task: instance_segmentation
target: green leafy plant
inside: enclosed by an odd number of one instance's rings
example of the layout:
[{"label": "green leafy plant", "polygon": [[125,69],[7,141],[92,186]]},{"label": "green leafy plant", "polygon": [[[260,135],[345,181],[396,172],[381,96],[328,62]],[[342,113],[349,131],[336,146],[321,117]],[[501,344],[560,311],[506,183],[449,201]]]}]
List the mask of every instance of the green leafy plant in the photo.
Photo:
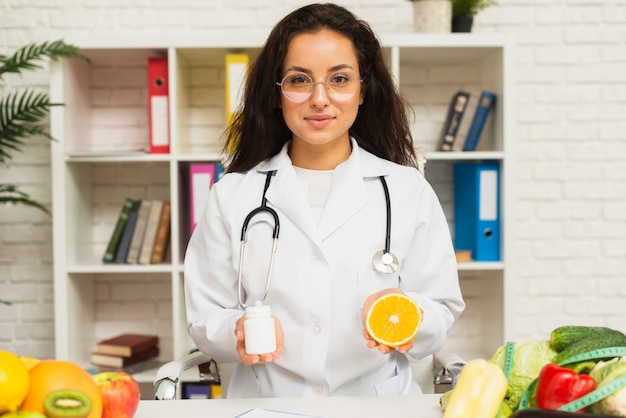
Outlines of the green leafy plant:
[{"label": "green leafy plant", "polygon": [[[47,94],[30,89],[10,92],[0,98],[0,164],[8,164],[14,152],[20,152],[26,138],[38,135],[52,140],[45,119],[51,107],[62,105],[57,103],[51,103]],[[42,69],[41,61],[46,57],[54,61],[64,57],[78,56],[87,59],[79,53],[78,47],[68,44],[61,40],[56,41],[30,44],[18,49],[13,55],[7,56],[0,54],[0,85],[3,81],[3,76],[10,73],[19,74],[23,71],[30,71]],[[27,194],[19,190],[15,184],[0,184],[0,204],[10,203],[31,206],[50,214],[47,208],[34,200]]]},{"label": "green leafy plant", "polygon": [[491,6],[497,4],[497,0],[452,0],[452,16],[474,16],[484,9]]}]

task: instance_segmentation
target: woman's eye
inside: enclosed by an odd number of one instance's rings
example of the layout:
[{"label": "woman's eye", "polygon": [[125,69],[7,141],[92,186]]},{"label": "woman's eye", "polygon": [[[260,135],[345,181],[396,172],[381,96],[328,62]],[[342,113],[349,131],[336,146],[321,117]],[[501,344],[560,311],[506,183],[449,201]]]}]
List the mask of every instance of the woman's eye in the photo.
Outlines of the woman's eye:
[{"label": "woman's eye", "polygon": [[350,78],[348,76],[344,75],[335,75],[330,78],[330,82],[335,85],[348,83],[350,80]]},{"label": "woman's eye", "polygon": [[307,77],[303,76],[295,76],[293,77],[292,77],[290,82],[293,84],[305,84],[310,83],[310,81]]}]

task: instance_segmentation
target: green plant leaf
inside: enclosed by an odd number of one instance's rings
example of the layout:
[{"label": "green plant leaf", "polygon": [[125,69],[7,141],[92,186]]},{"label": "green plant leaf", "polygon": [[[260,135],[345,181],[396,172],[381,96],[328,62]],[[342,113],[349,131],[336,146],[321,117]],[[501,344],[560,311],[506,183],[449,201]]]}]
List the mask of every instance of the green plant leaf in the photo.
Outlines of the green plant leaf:
[{"label": "green plant leaf", "polygon": [[38,93],[33,90],[25,90],[27,91],[9,93],[7,96],[0,99],[0,162],[4,162],[12,158],[9,151],[20,151],[19,146],[24,144],[23,139],[36,135],[41,135],[52,140],[52,138],[48,132],[47,127],[43,122],[47,115],[51,106],[58,106],[59,104],[50,103],[49,98],[46,93]]},{"label": "green plant leaf", "polygon": [[[59,106],[63,104],[50,103],[48,95],[31,89],[11,92],[0,98],[0,163],[5,163],[12,158],[12,152],[20,152],[26,138],[37,135],[54,140],[48,131],[48,126],[45,120],[52,106]],[[46,57],[54,61],[64,57],[79,57],[89,62],[88,58],[81,54],[78,47],[65,43],[62,39],[50,42],[34,43],[20,48],[11,55],[0,55],[0,82],[4,73],[13,73],[18,74],[24,71],[30,71],[42,68],[41,61]],[[0,204],[10,203],[27,205],[41,210],[50,215],[49,210],[41,204],[33,200],[26,194],[18,190],[15,185],[7,184],[0,184]]]},{"label": "green plant leaf", "polygon": [[16,185],[10,184],[0,184],[0,204],[12,203],[15,204],[21,204],[39,209],[49,215],[51,215],[50,211],[46,207],[39,203],[31,199],[29,195],[19,190]]},{"label": "green plant leaf", "polygon": [[474,16],[484,9],[497,4],[497,0],[452,0],[452,16]]},{"label": "green plant leaf", "polygon": [[22,69],[32,71],[43,67],[39,64],[43,57],[47,57],[52,60],[55,61],[62,57],[71,57],[76,56],[89,61],[89,59],[80,53],[78,47],[70,44],[66,44],[62,39],[50,42],[44,42],[39,44],[33,43],[20,48],[11,56],[0,55],[0,80],[4,73],[21,73]]}]

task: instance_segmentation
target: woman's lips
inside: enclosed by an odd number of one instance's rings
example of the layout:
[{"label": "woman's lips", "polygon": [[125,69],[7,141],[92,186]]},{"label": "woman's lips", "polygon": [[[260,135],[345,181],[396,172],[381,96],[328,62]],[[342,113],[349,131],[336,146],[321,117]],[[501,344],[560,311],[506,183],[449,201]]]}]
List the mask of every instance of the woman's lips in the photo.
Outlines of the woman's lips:
[{"label": "woman's lips", "polygon": [[323,128],[330,124],[331,121],[334,120],[334,117],[330,115],[312,115],[308,117],[305,117],[305,120],[312,126],[316,128]]}]

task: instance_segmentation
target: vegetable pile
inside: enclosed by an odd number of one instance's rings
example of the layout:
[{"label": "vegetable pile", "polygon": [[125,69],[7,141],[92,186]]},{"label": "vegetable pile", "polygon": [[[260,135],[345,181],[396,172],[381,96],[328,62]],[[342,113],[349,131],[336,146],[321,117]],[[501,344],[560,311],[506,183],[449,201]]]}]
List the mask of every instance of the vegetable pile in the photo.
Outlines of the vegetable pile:
[{"label": "vegetable pile", "polygon": [[[526,409],[538,409],[587,414],[604,414],[608,416],[626,417],[626,334],[607,327],[568,325],[554,329],[550,335],[550,339],[507,344],[499,348],[489,360],[472,360],[466,364],[454,389],[443,394],[440,400],[445,418],[457,417],[454,411],[465,409],[464,418],[513,418]],[[480,369],[475,365],[477,361],[496,368],[497,372],[482,365]],[[481,411],[473,415],[472,410]],[[474,384],[461,383],[468,381]]]}]

